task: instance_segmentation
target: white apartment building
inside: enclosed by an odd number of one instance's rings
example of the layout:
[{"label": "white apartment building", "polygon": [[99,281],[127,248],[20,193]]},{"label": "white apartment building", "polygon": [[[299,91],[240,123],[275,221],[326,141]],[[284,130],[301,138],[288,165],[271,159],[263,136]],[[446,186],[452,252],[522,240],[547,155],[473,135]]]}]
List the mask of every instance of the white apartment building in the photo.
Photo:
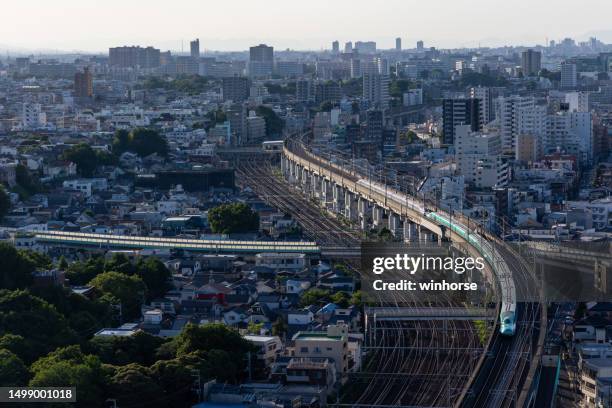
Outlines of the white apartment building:
[{"label": "white apartment building", "polygon": [[295,347],[294,355],[297,357],[318,357],[329,358],[333,360],[337,371],[342,376],[347,374],[349,353],[348,342],[348,326],[345,324],[329,325],[326,332],[304,332],[300,331],[293,336]]},{"label": "white apartment building", "polygon": [[548,116],[548,126],[545,143],[544,150],[548,152],[560,151],[575,155],[584,163],[590,163],[593,158],[593,129],[592,116],[590,112],[560,112]]},{"label": "white apartment building", "polygon": [[501,155],[501,141],[498,133],[491,133],[487,134],[479,132],[472,132],[469,125],[456,126],[454,146],[455,146],[455,158],[457,166],[458,174],[463,176],[466,183],[470,184],[477,188],[487,188],[506,185],[508,181],[508,164],[503,161]]},{"label": "white apartment building", "polygon": [[474,87],[470,89],[470,98],[479,100],[480,120],[483,125],[486,125],[491,122],[494,118],[493,103],[491,91],[491,88],[478,86],[480,87]]},{"label": "white apartment building", "polygon": [[502,147],[502,151],[508,153],[516,154],[517,142],[517,138],[519,134],[532,134],[538,136],[543,136],[546,130],[546,107],[537,105],[534,98],[530,97],[511,96],[509,97],[500,97],[498,106],[499,110],[498,114]]},{"label": "white apartment building", "polygon": [[[591,407],[604,406],[597,404],[601,402],[601,397],[605,394],[605,390],[599,389],[598,386],[602,385],[602,380],[612,378],[612,359],[603,359],[599,358],[595,359],[586,360],[581,371],[580,384],[580,390],[583,395],[583,407]],[[609,398],[609,390],[608,392],[608,400]],[[598,402],[598,395],[600,400]]]},{"label": "white apartment building", "polygon": [[565,204],[566,209],[588,210],[592,215],[593,227],[597,230],[602,230],[609,227],[612,227],[612,198],[605,198],[603,199],[595,200],[590,202],[586,201],[567,201]]},{"label": "white apartment building", "polygon": [[24,103],[22,109],[22,125],[23,129],[35,129],[40,128],[45,126],[47,122],[46,115],[42,110],[42,106],[38,103]]},{"label": "white apartment building", "polygon": [[266,126],[264,118],[256,116],[255,112],[251,111],[247,120],[247,139],[249,144],[258,143],[262,142],[265,138],[266,134]]},{"label": "white apartment building", "polygon": [[570,92],[565,94],[565,102],[569,104],[569,112],[589,112],[589,92]]}]

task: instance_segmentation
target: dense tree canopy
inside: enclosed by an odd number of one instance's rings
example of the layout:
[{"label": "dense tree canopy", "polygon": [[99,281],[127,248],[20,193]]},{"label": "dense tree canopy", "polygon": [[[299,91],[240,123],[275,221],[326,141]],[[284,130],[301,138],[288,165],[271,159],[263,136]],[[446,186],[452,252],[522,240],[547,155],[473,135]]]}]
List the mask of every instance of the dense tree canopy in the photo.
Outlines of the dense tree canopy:
[{"label": "dense tree canopy", "polygon": [[58,349],[48,355],[37,360],[31,367],[33,377],[29,385],[36,387],[51,387],[72,386],[76,387],[77,397],[77,407],[99,407],[104,405],[104,395],[106,374],[98,356],[84,354],[77,345],[67,347]]},{"label": "dense tree canopy", "polygon": [[221,233],[225,234],[249,232],[258,230],[259,226],[259,215],[251,209],[247,204],[241,203],[232,203],[230,204],[225,204],[212,208],[208,213],[208,218],[212,231],[216,233]]},{"label": "dense tree canopy", "polygon": [[118,300],[121,305],[123,319],[131,319],[140,316],[140,308],[146,296],[146,287],[143,281],[137,276],[130,276],[117,272],[102,272],[89,282],[89,284],[99,290],[101,293],[109,295]]},{"label": "dense tree canopy", "polygon": [[19,357],[9,350],[0,348],[0,384],[3,386],[22,386],[26,385],[29,378],[29,373],[27,368],[23,362]]},{"label": "dense tree canopy", "polygon": [[60,346],[75,342],[77,338],[69,326],[64,316],[57,312],[55,308],[45,301],[32,295],[26,291],[20,290],[12,291],[0,290],[0,333],[10,333],[22,336],[25,340],[26,350],[24,355],[19,355],[24,361],[28,361]]},{"label": "dense tree canopy", "polygon": [[114,164],[115,160],[108,152],[96,151],[88,143],[80,143],[71,147],[64,152],[62,157],[66,160],[75,163],[77,167],[77,173],[84,177],[90,177],[94,175],[96,169],[100,166]]},{"label": "dense tree canopy", "polygon": [[166,139],[155,130],[139,127],[132,129],[129,133],[125,130],[120,130],[116,131],[113,139],[112,148],[113,153],[118,156],[125,152],[132,152],[137,154],[141,157],[145,157],[155,153],[163,157],[167,156],[168,152],[168,145]]},{"label": "dense tree canopy", "polygon": [[31,259],[16,250],[14,246],[8,243],[2,242],[0,244],[0,259],[2,259],[2,268],[0,268],[0,288],[5,289],[20,289],[27,288],[32,282],[32,274],[34,271],[36,266]]}]

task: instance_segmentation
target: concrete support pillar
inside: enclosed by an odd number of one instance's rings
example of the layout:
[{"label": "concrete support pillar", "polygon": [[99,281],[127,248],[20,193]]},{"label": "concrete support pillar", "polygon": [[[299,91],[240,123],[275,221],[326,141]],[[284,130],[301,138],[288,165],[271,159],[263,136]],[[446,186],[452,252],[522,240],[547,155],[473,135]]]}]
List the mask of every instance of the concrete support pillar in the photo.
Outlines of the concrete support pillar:
[{"label": "concrete support pillar", "polygon": [[344,214],[346,218],[350,219],[352,221],[356,221],[359,215],[358,208],[358,202],[354,194],[347,190],[345,190],[345,194],[344,199],[345,210]]},{"label": "concrete support pillar", "polygon": [[389,214],[388,221],[388,228],[391,232],[394,237],[399,238],[402,236],[401,220],[399,215],[392,212]]},{"label": "concrete support pillar", "polygon": [[383,208],[376,205],[375,204],[372,208],[372,218],[374,227],[380,227],[383,221],[384,212]]},{"label": "concrete support pillar", "polygon": [[332,183],[324,178],[322,178],[321,181],[321,201],[323,205],[327,207],[332,201],[333,200]]},{"label": "concrete support pillar", "polygon": [[360,225],[362,230],[366,231],[369,230],[372,223],[372,216],[371,203],[360,196],[357,203]]},{"label": "concrete support pillar", "polygon": [[428,234],[427,230],[420,225],[418,225],[417,228],[418,234],[418,238],[419,242],[427,242],[428,238]]},{"label": "concrete support pillar", "polygon": [[413,242],[418,240],[417,226],[418,225],[405,218],[403,225],[403,236],[405,241],[409,242]]},{"label": "concrete support pillar", "polygon": [[345,190],[342,186],[338,185],[334,185],[332,189],[333,193],[333,211],[337,213],[342,213],[344,209]]}]

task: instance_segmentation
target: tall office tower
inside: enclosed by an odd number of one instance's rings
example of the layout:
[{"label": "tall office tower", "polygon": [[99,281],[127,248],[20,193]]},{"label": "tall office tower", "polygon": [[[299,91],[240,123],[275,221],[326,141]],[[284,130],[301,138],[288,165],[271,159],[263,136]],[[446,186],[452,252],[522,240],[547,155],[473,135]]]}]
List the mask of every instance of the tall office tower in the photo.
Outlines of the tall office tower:
[{"label": "tall office tower", "polygon": [[576,64],[565,62],[561,63],[561,79],[560,84],[561,88],[566,89],[574,89],[578,86],[577,79],[577,68]]},{"label": "tall office tower", "polygon": [[459,99],[443,99],[443,143],[449,145],[454,143],[456,127],[460,125],[469,125],[471,130],[475,132],[481,130],[482,124],[480,121],[480,100],[476,99],[461,98]]},{"label": "tall office tower", "polygon": [[590,112],[589,105],[589,92],[570,92],[565,94],[565,101],[569,106],[569,112]]},{"label": "tall office tower", "polygon": [[479,100],[479,110],[480,122],[483,126],[489,123],[494,120],[495,116],[494,109],[494,101],[493,94],[491,88],[477,86],[479,87],[472,87],[470,90],[470,98]]},{"label": "tall office tower", "polygon": [[152,47],[143,48],[139,46],[125,46],[119,47],[109,48],[109,65],[124,68],[142,68],[147,69],[159,67],[161,62],[161,55],[160,50]]},{"label": "tall office tower", "polygon": [[423,51],[424,49],[424,43],[421,39],[420,41],[417,41],[417,43],[416,47],[418,51]]},{"label": "tall office tower", "polygon": [[521,97],[516,95],[508,97],[500,97],[498,101],[499,112],[498,116],[502,142],[502,150],[506,153],[516,155],[517,149],[517,139],[520,134],[533,134],[539,138],[543,138],[546,132],[546,106],[537,106],[533,97]]},{"label": "tall office tower", "polygon": [[521,69],[524,76],[533,76],[538,74],[541,69],[541,52],[535,51],[529,49],[522,52],[521,57]]},{"label": "tall office tower", "polygon": [[464,125],[456,127],[456,138],[454,142],[455,150],[455,160],[459,174],[464,176],[466,182],[477,188],[488,188],[507,185],[508,180],[508,164],[503,161],[501,155],[501,142],[499,134],[495,133],[488,133],[488,134],[472,131],[470,125]]},{"label": "tall office tower", "polygon": [[361,60],[357,58],[352,58],[350,61],[350,74],[351,78],[358,78],[362,76]]},{"label": "tall office tower", "polygon": [[224,101],[232,101],[236,103],[242,102],[249,98],[249,90],[248,79],[244,77],[233,76],[231,77],[224,77],[222,80],[222,92]]},{"label": "tall office tower", "polygon": [[399,37],[395,39],[395,50],[397,51],[401,51],[402,49],[402,41]]},{"label": "tall office tower", "polygon": [[340,50],[339,47],[339,42],[337,41],[333,41],[332,44],[332,51],[334,54],[338,54]]},{"label": "tall office tower", "polygon": [[93,96],[93,77],[88,66],[81,72],[76,72],[74,78],[74,96],[78,98],[88,98]]},{"label": "tall office tower", "polygon": [[378,57],[373,58],[373,62],[375,66],[376,72],[381,75],[388,75],[390,74],[390,70],[388,60],[384,58]]},{"label": "tall office tower", "polygon": [[346,42],[344,46],[344,52],[347,53],[352,53],[353,51],[353,46],[352,42]]},{"label": "tall office tower", "polygon": [[264,44],[261,44],[257,46],[250,47],[249,64],[249,75],[253,77],[264,77],[269,76],[273,73],[274,59],[274,49]]},{"label": "tall office tower", "polygon": [[190,54],[192,58],[197,59],[200,57],[200,46],[199,39],[196,39],[190,42]]},{"label": "tall office tower", "polygon": [[305,79],[301,79],[296,81],[296,101],[301,102],[307,102],[313,99],[312,94],[312,86],[310,81]]},{"label": "tall office tower", "polygon": [[390,99],[389,90],[389,76],[377,74],[363,74],[363,98],[370,101],[371,106],[381,110],[384,110],[388,108]]}]

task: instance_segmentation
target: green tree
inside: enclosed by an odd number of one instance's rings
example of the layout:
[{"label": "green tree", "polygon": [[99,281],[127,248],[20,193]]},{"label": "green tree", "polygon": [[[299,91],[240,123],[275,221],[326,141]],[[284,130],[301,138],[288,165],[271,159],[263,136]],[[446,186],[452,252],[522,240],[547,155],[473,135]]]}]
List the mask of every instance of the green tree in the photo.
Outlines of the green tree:
[{"label": "green tree", "polygon": [[311,288],[305,291],[302,295],[300,299],[300,305],[303,307],[314,305],[330,301],[330,291],[326,290],[314,287],[316,288]]},{"label": "green tree", "polygon": [[222,204],[222,205],[212,208],[208,213],[208,219],[213,232],[226,234],[247,232],[252,231],[256,231],[259,227],[259,215],[250,208],[247,204],[241,203]]},{"label": "green tree", "polygon": [[260,334],[262,329],[263,329],[264,324],[263,323],[259,323],[249,322],[248,326],[247,327],[247,332],[250,334],[258,335]]},{"label": "green tree", "polygon": [[132,130],[126,135],[125,131],[119,131],[115,133],[112,145],[112,150],[114,154],[118,156],[127,151],[135,153],[142,157],[145,157],[155,153],[165,158],[168,153],[168,145],[166,139],[155,130],[139,127]]},{"label": "green tree", "polygon": [[73,262],[69,267],[66,273],[66,276],[72,285],[85,285],[98,275],[105,271],[105,263],[103,258],[99,257],[92,257],[83,262]]},{"label": "green tree", "polygon": [[76,387],[77,407],[99,407],[104,405],[104,392],[107,375],[98,357],[84,354],[77,345],[67,347],[58,349],[33,363],[31,369],[33,377],[29,384],[33,387],[64,387],[69,386]]},{"label": "green tree", "polygon": [[5,242],[0,242],[0,257],[3,263],[0,269],[0,289],[21,289],[26,288],[31,285],[33,278],[32,274],[35,269],[35,264],[22,253],[16,250],[14,246]]},{"label": "green tree", "polygon": [[44,300],[32,295],[28,291],[18,290],[14,291],[0,290],[0,333],[9,333],[23,337],[25,341],[26,351],[19,357],[28,362],[58,347],[73,343],[77,340],[75,334],[70,328],[64,316],[57,312],[55,308]]},{"label": "green tree", "polygon": [[151,376],[163,390],[166,396],[163,401],[168,406],[180,406],[188,402],[192,401],[193,397],[192,389],[193,385],[193,379],[192,372],[178,360],[174,359],[167,361],[158,361],[150,367]]},{"label": "green tree", "polygon": [[26,386],[29,378],[29,373],[27,368],[23,362],[19,357],[9,350],[0,348],[0,384],[3,386]]},{"label": "green tree", "polygon": [[148,401],[153,406],[164,406],[152,403],[157,400],[164,394],[161,388],[152,377],[151,369],[137,364],[130,364],[125,366],[117,367],[115,373],[110,379],[109,392],[117,401],[117,406],[132,406],[141,405],[143,401]]},{"label": "green tree", "polygon": [[96,276],[89,284],[95,287],[101,292],[112,296],[121,302],[122,312],[124,318],[131,319],[140,316],[140,308],[146,296],[146,287],[143,281],[137,276],[130,276],[117,272],[105,272]]},{"label": "green tree", "polygon": [[19,186],[27,196],[37,193],[41,190],[40,181],[32,176],[27,168],[23,164],[18,164],[15,169],[16,181]]},{"label": "green tree", "polygon": [[281,135],[284,127],[284,121],[280,118],[278,116],[274,110],[265,106],[261,105],[256,108],[256,114],[264,118],[266,125],[266,136],[273,136],[277,137]]},{"label": "green tree", "polygon": [[341,307],[348,307],[349,305],[350,297],[346,292],[340,291],[331,295],[330,300]]},{"label": "green tree", "polygon": [[276,321],[272,324],[272,334],[276,336],[283,336],[287,331],[287,325],[283,318],[279,316]]},{"label": "green tree", "polygon": [[75,163],[77,167],[77,173],[84,177],[92,177],[98,165],[98,159],[96,153],[90,145],[86,143],[79,143],[79,144],[72,146],[63,153],[63,159]]},{"label": "green tree", "polygon": [[147,288],[147,293],[149,300],[150,300],[164,296],[171,287],[171,280],[172,274],[162,261],[154,257],[148,257],[144,258],[141,258],[136,265],[136,270],[138,275],[144,282]]},{"label": "green tree", "polygon": [[10,199],[3,185],[0,184],[0,220],[2,220],[6,215],[9,211],[11,207],[11,204]]},{"label": "green tree", "polygon": [[90,340],[85,347],[86,350],[100,357],[103,363],[115,365],[123,365],[135,363],[147,366],[151,365],[157,360],[156,351],[165,342],[162,338],[140,331],[132,336],[102,337],[95,337]]}]

